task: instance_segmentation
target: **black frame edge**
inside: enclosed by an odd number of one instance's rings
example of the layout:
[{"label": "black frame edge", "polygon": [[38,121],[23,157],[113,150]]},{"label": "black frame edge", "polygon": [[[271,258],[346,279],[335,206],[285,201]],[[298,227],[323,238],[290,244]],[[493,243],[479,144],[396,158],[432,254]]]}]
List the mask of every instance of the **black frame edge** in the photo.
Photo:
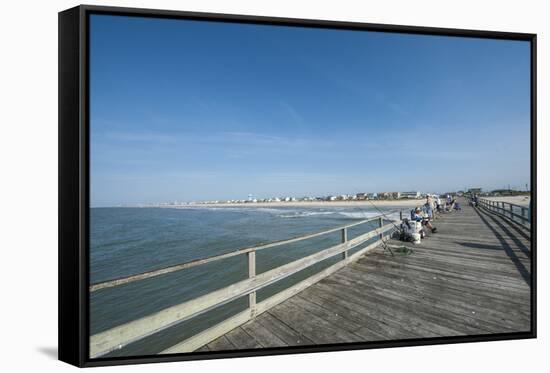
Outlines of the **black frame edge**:
[{"label": "black frame edge", "polygon": [[206,21],[261,24],[272,25],[338,29],[372,31],[447,36],[516,40],[532,41],[536,34],[532,33],[526,33],[452,28],[390,24],[384,24],[350,21],[342,21],[314,19],[280,17],[204,12],[143,8],[122,7],[94,5],[81,5],[80,7],[87,13],[96,13],[126,16],[166,18],[181,19],[190,19]]},{"label": "black frame edge", "polygon": [[81,166],[79,161],[81,153],[80,140],[82,123],[80,119],[81,97],[81,29],[80,24],[81,6],[58,13],[58,209],[58,359],[72,365],[83,366],[85,360],[82,341],[85,337],[82,328],[83,322],[82,315],[83,309],[82,279],[84,275],[82,269],[82,252],[80,227],[82,222],[79,215],[81,200],[80,192],[81,180]]},{"label": "black frame edge", "polygon": [[537,35],[533,34],[530,39],[531,55],[531,122],[531,176],[531,239],[531,317],[531,330],[532,338],[537,338],[537,245],[537,153]]}]

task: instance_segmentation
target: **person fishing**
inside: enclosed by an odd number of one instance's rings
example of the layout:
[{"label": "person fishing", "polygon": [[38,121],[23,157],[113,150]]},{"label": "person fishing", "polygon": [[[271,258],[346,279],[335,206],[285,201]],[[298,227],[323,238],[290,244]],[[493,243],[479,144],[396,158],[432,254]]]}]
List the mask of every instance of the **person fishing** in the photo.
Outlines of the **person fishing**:
[{"label": "person fishing", "polygon": [[436,233],[437,232],[437,228],[432,225],[429,218],[425,218],[422,214],[422,209],[419,207],[417,207],[414,212],[414,215],[412,216],[412,220],[419,222],[424,226],[428,227],[432,233]]},{"label": "person fishing", "polygon": [[436,209],[439,213],[442,212],[443,209],[440,197],[439,198],[439,194],[436,199]]},{"label": "person fishing", "polygon": [[433,219],[433,214],[434,210],[433,207],[433,203],[432,198],[428,195],[426,198],[426,202],[424,206],[424,208],[429,219]]}]

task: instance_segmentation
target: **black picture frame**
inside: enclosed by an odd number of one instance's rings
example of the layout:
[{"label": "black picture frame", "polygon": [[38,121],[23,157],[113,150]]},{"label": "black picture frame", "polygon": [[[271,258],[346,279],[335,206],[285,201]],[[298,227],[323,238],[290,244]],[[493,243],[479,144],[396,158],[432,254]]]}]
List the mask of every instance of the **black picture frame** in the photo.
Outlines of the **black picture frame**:
[{"label": "black picture frame", "polygon": [[[537,260],[536,239],[537,183],[536,160],[536,82],[537,38],[536,34],[376,24],[319,20],[252,16],[161,10],[81,5],[59,13],[59,102],[59,286],[59,360],[81,367],[192,360],[303,353],[408,346],[536,338],[536,264]],[[90,194],[89,175],[89,64],[88,60],[89,34],[89,17],[93,14],[100,14],[225,22],[262,24],[365,31],[372,31],[528,41],[531,46],[531,186],[532,200],[531,219],[532,223],[531,258],[532,277],[531,296],[531,328],[529,332],[371,342],[298,347],[270,348],[255,350],[239,350],[228,352],[200,352],[160,356],[147,356],[116,358],[89,358],[89,275],[89,230],[88,223]]]}]

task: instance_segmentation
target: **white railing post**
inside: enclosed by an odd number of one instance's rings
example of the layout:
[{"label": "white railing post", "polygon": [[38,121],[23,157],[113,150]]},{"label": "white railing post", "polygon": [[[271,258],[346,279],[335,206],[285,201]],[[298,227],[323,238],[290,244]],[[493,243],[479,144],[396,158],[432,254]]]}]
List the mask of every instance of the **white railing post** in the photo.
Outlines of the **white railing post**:
[{"label": "white railing post", "polygon": [[[348,239],[347,234],[347,228],[343,228],[341,232],[341,241],[342,243],[346,243]],[[342,254],[342,258],[343,260],[347,259],[348,255],[348,250],[345,250]]]},{"label": "white railing post", "polygon": [[[247,254],[248,258],[248,278],[252,278],[256,276],[256,251],[252,251]],[[253,319],[256,315],[256,293],[255,291],[249,294],[249,303],[250,315]]]}]

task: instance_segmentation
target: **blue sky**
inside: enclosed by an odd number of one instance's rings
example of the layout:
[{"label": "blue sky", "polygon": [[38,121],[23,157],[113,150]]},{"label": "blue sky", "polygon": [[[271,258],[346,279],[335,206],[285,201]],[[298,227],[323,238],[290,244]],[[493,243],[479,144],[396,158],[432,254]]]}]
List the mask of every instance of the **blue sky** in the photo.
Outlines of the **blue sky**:
[{"label": "blue sky", "polygon": [[250,193],[257,197],[343,194],[363,191],[410,190],[442,192],[470,187],[499,188],[504,186],[523,187],[529,181],[530,65],[529,42],[366,32],[92,15],[90,36],[91,202],[93,207],[154,202],[244,198]]}]

